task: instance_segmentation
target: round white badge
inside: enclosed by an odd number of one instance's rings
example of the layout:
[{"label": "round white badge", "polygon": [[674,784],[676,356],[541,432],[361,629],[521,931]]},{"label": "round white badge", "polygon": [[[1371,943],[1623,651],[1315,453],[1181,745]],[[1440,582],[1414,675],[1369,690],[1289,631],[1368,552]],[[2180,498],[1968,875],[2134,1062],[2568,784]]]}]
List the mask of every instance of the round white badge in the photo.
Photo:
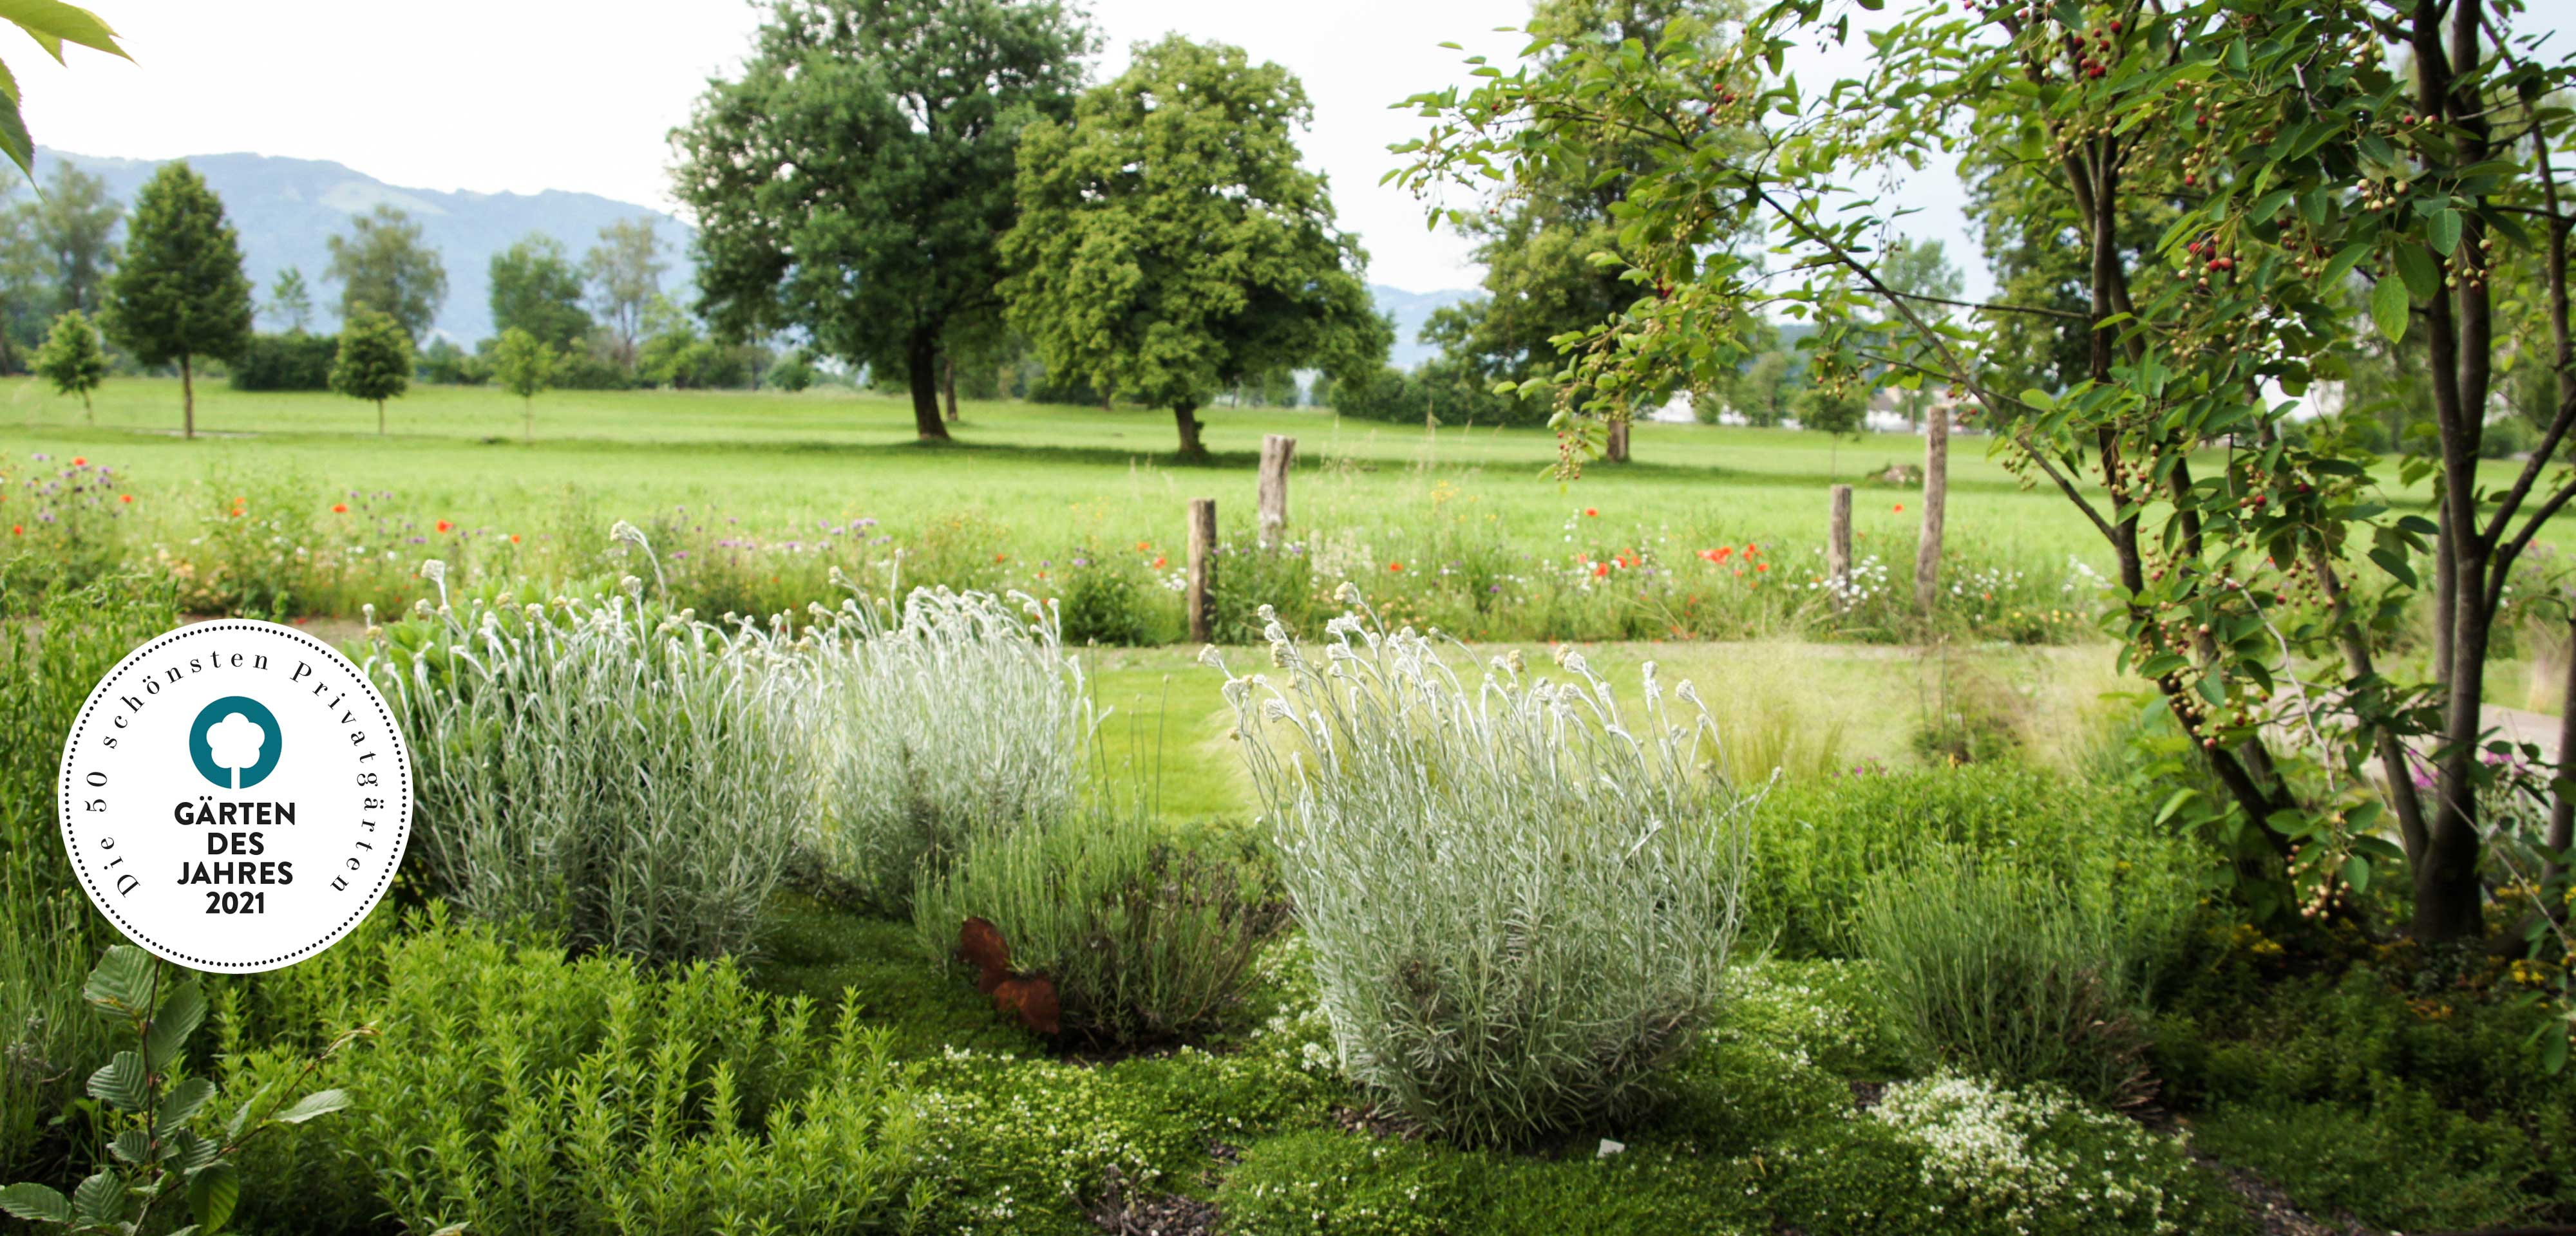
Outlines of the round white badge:
[{"label": "round white badge", "polygon": [[289,965],[329,947],[359,923],[388,889],[405,850],[412,806],[408,755],[387,705],[356,665],[318,638],[291,627],[245,619],[192,624],[158,637],[125,657],[92,691],[64,743],[60,796],[63,838],[78,878],[94,903],[133,943],[162,958],[202,971],[257,972]]}]

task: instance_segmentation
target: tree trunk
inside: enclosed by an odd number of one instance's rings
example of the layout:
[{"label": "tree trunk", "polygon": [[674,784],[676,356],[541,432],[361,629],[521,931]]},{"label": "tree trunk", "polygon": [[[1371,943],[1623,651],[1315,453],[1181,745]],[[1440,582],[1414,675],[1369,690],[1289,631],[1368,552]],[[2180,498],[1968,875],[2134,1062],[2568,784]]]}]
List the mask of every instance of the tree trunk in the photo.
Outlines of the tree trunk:
[{"label": "tree trunk", "polygon": [[1613,463],[1627,463],[1630,458],[1630,422],[1624,417],[1613,417],[1608,424],[1605,445],[1605,461]]},{"label": "tree trunk", "polygon": [[183,381],[183,437],[192,440],[194,436],[192,358],[183,353],[180,358]]},{"label": "tree trunk", "polygon": [[917,438],[923,441],[949,441],[950,437],[943,420],[938,398],[937,351],[934,336],[926,330],[914,332],[907,346],[908,385],[915,415]]},{"label": "tree trunk", "polygon": [[1180,442],[1180,454],[1194,458],[1203,458],[1207,454],[1200,437],[1201,424],[1195,415],[1195,403],[1183,403],[1174,405],[1174,410]]},{"label": "tree trunk", "polygon": [[523,398],[523,444],[533,445],[533,395]]},{"label": "tree trunk", "polygon": [[92,393],[87,390],[82,391],[84,403],[84,414],[85,424],[95,425],[94,408],[92,401]]},{"label": "tree trunk", "polygon": [[[2564,787],[2556,791],[2544,843],[2553,853],[2541,889],[2548,890],[2567,874],[2569,866],[2566,856],[2576,841],[2576,794]],[[2557,777],[2563,787],[2571,775],[2576,775],[2576,616],[2572,616],[2568,628],[2567,672],[2562,701],[2562,718],[2556,754]],[[2564,918],[2558,899],[2544,895],[2544,908],[2555,918]]]},{"label": "tree trunk", "polygon": [[1925,416],[1925,455],[1920,533],[1914,585],[1919,606],[1928,619],[1935,609],[1945,526],[1949,411],[1946,405],[1935,403]]},{"label": "tree trunk", "polygon": [[379,413],[379,437],[386,435],[386,416],[385,407],[386,401],[379,398],[376,402]]},{"label": "tree trunk", "polygon": [[943,354],[940,359],[941,384],[945,405],[945,421],[952,423],[959,422],[960,416],[955,381],[953,357]]}]

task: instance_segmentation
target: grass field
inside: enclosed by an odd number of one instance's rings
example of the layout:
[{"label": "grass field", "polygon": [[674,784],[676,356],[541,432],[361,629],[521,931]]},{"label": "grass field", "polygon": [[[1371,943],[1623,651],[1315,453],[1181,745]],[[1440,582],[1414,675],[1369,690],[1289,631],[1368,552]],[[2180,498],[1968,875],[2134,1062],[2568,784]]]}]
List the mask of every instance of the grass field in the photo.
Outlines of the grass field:
[{"label": "grass field", "polygon": [[[1168,412],[967,402],[954,447],[917,445],[905,401],[848,392],[551,392],[536,399],[536,442],[522,445],[519,401],[485,388],[421,387],[391,405],[389,436],[376,436],[372,406],[327,394],[246,394],[200,385],[197,442],[180,441],[177,382],[124,378],[98,393],[95,427],[81,423],[79,405],[21,379],[0,384],[0,452],[110,460],[139,487],[160,492],[215,479],[291,477],[308,487],[318,510],[351,490],[393,493],[402,507],[467,526],[536,527],[575,492],[611,515],[635,518],[684,505],[773,530],[869,516],[895,528],[971,509],[1033,539],[1059,537],[1079,526],[1118,540],[1176,538],[1187,497],[1215,496],[1225,518],[1249,517],[1259,440],[1267,432],[1296,435],[1300,457],[1291,515],[1301,526],[1400,527],[1439,500],[1474,504],[1516,540],[1556,540],[1573,513],[1588,506],[1613,523],[1821,539],[1826,485],[1896,462],[1919,462],[1919,440],[1889,435],[1833,444],[1821,433],[1647,424],[1635,429],[1635,464],[1596,468],[1570,486],[1549,478],[1554,439],[1546,432],[1444,427],[1437,435],[1305,409],[1216,409],[1203,414],[1212,461],[1180,462]],[[2055,496],[2025,491],[1984,453],[1984,438],[1962,438],[1953,454],[1952,535],[2054,554],[2094,552],[2089,533]],[[1907,487],[1889,487],[1856,504],[1856,532],[1870,541],[1912,541],[1916,505]],[[141,512],[146,526],[184,512]]]},{"label": "grass field", "polygon": [[[112,468],[115,556],[190,577],[258,575],[260,555],[298,562],[296,612],[349,614],[419,596],[418,561],[440,557],[467,586],[591,577],[641,566],[600,559],[606,528],[620,518],[651,529],[683,595],[710,610],[770,611],[822,592],[825,562],[875,580],[902,578],[1056,593],[1066,568],[1111,546],[1145,588],[1176,584],[1187,498],[1214,497],[1230,537],[1250,528],[1260,437],[1283,432],[1298,438],[1290,533],[1308,543],[1317,588],[1353,577],[1384,593],[1448,589],[1400,615],[1483,639],[1851,635],[1814,625],[1819,598],[1772,597],[1815,585],[1831,483],[1858,482],[1854,529],[1861,558],[1877,557],[1886,612],[1903,611],[1921,506],[1917,487],[1866,482],[1890,464],[1919,461],[1920,439],[1896,434],[1837,441],[1802,431],[1652,424],[1636,427],[1633,462],[1558,482],[1549,432],[1446,426],[1435,433],[1297,409],[1216,409],[1205,414],[1210,460],[1180,460],[1168,413],[970,401],[950,446],[915,442],[907,402],[835,388],[803,392],[550,392],[535,400],[535,441],[523,442],[520,402],[487,388],[421,387],[391,405],[389,434],[377,436],[373,407],[329,394],[245,394],[202,383],[194,442],[177,437],[179,387],[168,379],[115,379],[97,395],[95,421],[29,379],[0,383],[0,494],[0,524],[37,529],[26,492],[75,458]],[[1966,626],[1978,638],[2061,641],[2079,633],[2094,607],[2075,564],[2108,570],[2101,542],[2058,495],[2026,489],[1987,454],[1988,438],[1966,435],[1953,444],[1948,577],[1994,609]],[[1714,596],[1719,584],[1764,582],[1743,559],[1695,561],[1713,547],[1758,544],[1781,570],[1759,606]],[[260,613],[261,585],[235,580],[197,606]],[[1147,604],[1145,642],[1176,637],[1177,602]],[[1589,590],[1614,567],[1629,576],[1614,607]],[[272,520],[251,536],[223,526],[246,511]],[[2543,540],[2576,547],[2564,519]],[[364,575],[345,587],[318,576]]]}]

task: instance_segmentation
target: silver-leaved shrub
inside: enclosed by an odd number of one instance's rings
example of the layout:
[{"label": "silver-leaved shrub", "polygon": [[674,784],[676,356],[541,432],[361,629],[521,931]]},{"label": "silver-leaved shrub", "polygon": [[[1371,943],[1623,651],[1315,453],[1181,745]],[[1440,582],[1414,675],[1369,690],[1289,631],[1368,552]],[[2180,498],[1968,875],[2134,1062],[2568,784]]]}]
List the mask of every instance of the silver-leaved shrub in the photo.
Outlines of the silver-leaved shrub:
[{"label": "silver-leaved shrub", "polygon": [[1564,678],[1530,675],[1516,654],[1477,665],[1460,645],[1405,629],[1389,632],[1347,583],[1340,598],[1355,610],[1331,621],[1320,653],[1301,646],[1265,611],[1270,661],[1281,677],[1228,675],[1226,688],[1284,882],[1312,948],[1323,1003],[1344,1071],[1427,1131],[1469,1143],[1514,1143],[1622,1117],[1648,1098],[1656,1070],[1677,1058],[1711,1017],[1738,921],[1749,812],[1757,800],[1698,763],[1714,724],[1687,682],[1668,695],[1647,666],[1637,721],[1578,654],[1564,657]]},{"label": "silver-leaved shrub", "polygon": [[1095,713],[1078,664],[1065,650],[1055,609],[1020,594],[959,593],[917,588],[900,601],[852,597],[835,610],[814,606],[806,645],[815,696],[808,736],[818,752],[823,798],[811,839],[825,873],[867,901],[892,910],[906,907],[917,878],[943,870],[969,836],[1067,816],[1080,802]]},{"label": "silver-leaved shrub", "polygon": [[526,920],[561,934],[572,946],[664,960],[704,958],[753,944],[763,908],[796,854],[811,785],[789,712],[799,675],[783,671],[782,635],[742,620],[729,630],[649,605],[631,576],[622,595],[513,605],[507,596],[446,603],[441,569],[426,572],[442,589],[441,605],[422,604],[402,622],[373,630],[366,668],[392,704],[410,747],[417,777],[411,865],[430,893],[488,921]]}]

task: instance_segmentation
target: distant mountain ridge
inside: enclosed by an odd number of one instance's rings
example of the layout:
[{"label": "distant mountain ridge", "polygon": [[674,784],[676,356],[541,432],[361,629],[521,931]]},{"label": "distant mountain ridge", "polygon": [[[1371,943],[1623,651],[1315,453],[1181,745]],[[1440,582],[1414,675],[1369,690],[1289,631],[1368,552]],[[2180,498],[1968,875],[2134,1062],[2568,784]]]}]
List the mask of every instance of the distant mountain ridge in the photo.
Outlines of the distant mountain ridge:
[{"label": "distant mountain ridge", "polygon": [[[631,218],[648,217],[659,223],[671,269],[663,274],[663,289],[685,302],[692,277],[686,250],[693,230],[665,212],[592,194],[547,190],[535,194],[455,192],[393,186],[336,162],[233,153],[185,157],[221,199],[243,245],[246,269],[262,309],[261,330],[280,328],[265,308],[276,276],[289,266],[301,269],[315,298],[316,330],[337,329],[338,290],[324,278],[329,262],[327,237],[347,232],[347,220],[386,202],[404,210],[422,226],[425,242],[440,251],[449,285],[434,328],[468,346],[492,334],[488,276],[490,258],[534,231],[560,240],[576,261],[597,241],[600,228]],[[40,183],[58,162],[99,177],[129,212],[136,192],[164,161],[80,155],[39,146],[35,167]]]},{"label": "distant mountain ridge", "polygon": [[1412,369],[1438,353],[1434,346],[1417,342],[1419,331],[1430,315],[1438,309],[1480,297],[1483,293],[1477,290],[1447,289],[1418,293],[1388,285],[1371,283],[1368,288],[1377,309],[1395,318],[1395,340],[1389,363],[1400,369]]}]

